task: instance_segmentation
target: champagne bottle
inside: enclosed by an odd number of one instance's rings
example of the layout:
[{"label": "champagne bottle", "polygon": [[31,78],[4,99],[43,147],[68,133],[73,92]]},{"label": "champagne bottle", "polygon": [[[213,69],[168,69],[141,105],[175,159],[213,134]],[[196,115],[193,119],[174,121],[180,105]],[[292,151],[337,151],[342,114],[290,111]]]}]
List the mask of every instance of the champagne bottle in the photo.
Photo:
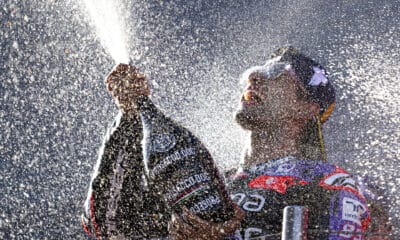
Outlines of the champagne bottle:
[{"label": "champagne bottle", "polygon": [[216,222],[223,222],[230,219],[233,215],[233,206],[224,187],[223,179],[220,175],[210,153],[197,137],[192,134],[191,132],[164,115],[152,102],[148,97],[143,97],[138,101],[144,134],[143,141],[144,159],[146,171],[148,176],[155,188],[165,201],[172,211],[180,214],[183,206],[198,216],[205,220]]}]

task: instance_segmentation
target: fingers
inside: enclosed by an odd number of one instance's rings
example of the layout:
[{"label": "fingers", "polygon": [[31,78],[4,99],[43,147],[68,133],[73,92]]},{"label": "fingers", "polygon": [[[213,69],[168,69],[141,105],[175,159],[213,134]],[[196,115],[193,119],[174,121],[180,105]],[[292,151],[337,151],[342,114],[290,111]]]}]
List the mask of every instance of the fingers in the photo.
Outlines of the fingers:
[{"label": "fingers", "polygon": [[137,71],[138,69],[134,66],[127,64],[121,63],[117,65],[113,71],[113,72],[120,73],[132,73]]},{"label": "fingers", "polygon": [[150,94],[150,90],[147,79],[144,74],[140,73],[136,67],[126,64],[121,63],[114,68],[107,76],[105,82],[107,86],[107,89],[113,96],[117,94],[122,91],[126,91],[130,93],[135,96],[140,96],[144,95],[149,96]]},{"label": "fingers", "polygon": [[237,219],[242,220],[245,216],[245,211],[238,206],[237,204],[233,203],[234,211],[235,215],[235,219]]},{"label": "fingers", "polygon": [[173,214],[170,222],[168,228],[170,236],[175,240],[180,240],[193,239],[193,238],[196,234],[196,229],[192,226],[183,221],[181,217],[180,217],[175,214]]},{"label": "fingers", "polygon": [[125,64],[121,63],[117,65],[108,75],[105,82],[108,83],[110,83],[117,80],[120,80],[127,77],[134,78],[143,78],[145,77],[144,74],[139,73],[138,69],[135,67],[128,64]]},{"label": "fingers", "polygon": [[233,203],[234,213],[234,215],[232,219],[227,221],[222,224],[221,228],[225,233],[229,234],[234,232],[240,226],[241,222],[245,216],[245,213],[240,207]]},{"label": "fingers", "polygon": [[192,213],[186,208],[183,208],[182,216],[190,225],[194,226],[195,230],[198,231],[196,235],[197,239],[221,239],[227,235],[233,233],[240,225],[241,221],[245,215],[244,211],[234,204],[234,215],[232,219],[227,221],[223,223],[217,223],[204,220]]},{"label": "fingers", "polygon": [[204,221],[185,208],[182,213],[182,217],[178,217],[175,215],[172,220],[169,229],[170,236],[172,236],[174,240],[192,239],[199,240],[218,240],[223,238],[223,235],[221,235],[218,227],[212,225],[217,225],[216,223]]},{"label": "fingers", "polygon": [[194,226],[200,226],[204,224],[207,224],[207,222],[203,220],[202,219],[191,212],[185,207],[183,207],[182,217],[190,224]]},{"label": "fingers", "polygon": [[217,223],[209,221],[204,220],[192,213],[186,208],[184,207],[180,218],[174,214],[169,226],[169,231],[171,235],[175,240],[188,239],[196,239],[200,240],[205,239],[211,240],[212,239],[221,239],[228,235],[233,233],[239,227],[242,220],[245,216],[245,212],[239,207],[235,204],[233,204],[234,211],[234,215],[232,219],[227,221],[223,223]]},{"label": "fingers", "polygon": [[128,70],[131,66],[128,64],[121,63],[117,65],[115,69],[116,72],[124,72]]}]

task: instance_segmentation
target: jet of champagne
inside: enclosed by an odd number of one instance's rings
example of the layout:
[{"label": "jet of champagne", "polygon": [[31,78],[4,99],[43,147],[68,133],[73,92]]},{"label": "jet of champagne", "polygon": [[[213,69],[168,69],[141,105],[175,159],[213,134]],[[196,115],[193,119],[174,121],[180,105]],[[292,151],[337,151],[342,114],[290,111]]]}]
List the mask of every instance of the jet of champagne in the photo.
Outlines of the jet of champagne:
[{"label": "jet of champagne", "polygon": [[102,44],[112,57],[116,63],[129,63],[129,60],[127,44],[127,35],[125,31],[125,25],[123,20],[125,16],[125,12],[123,10],[123,2],[116,0],[82,0],[85,7],[90,18],[90,20],[96,31],[96,33],[100,40]]}]

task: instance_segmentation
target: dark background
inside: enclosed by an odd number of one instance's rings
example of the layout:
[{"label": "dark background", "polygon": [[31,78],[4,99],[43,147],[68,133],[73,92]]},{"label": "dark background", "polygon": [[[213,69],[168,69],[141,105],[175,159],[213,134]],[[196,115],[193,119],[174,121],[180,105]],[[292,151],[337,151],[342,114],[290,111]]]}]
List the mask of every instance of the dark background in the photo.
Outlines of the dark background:
[{"label": "dark background", "polygon": [[[337,107],[324,129],[329,161],[340,165],[355,173],[368,178],[370,183],[377,185],[381,199],[388,205],[398,239],[400,199],[398,195],[399,174],[400,103],[398,78],[400,74],[399,60],[400,32],[399,1],[374,0],[330,1],[307,0],[233,1],[126,1],[115,1],[128,11],[129,55],[141,55],[137,65],[152,79],[153,99],[166,113],[198,134],[210,149],[221,168],[225,169],[241,159],[242,140],[245,135],[232,120],[239,98],[242,86],[238,80],[240,73],[252,65],[262,64],[276,47],[289,44],[300,48],[326,66],[337,89]],[[83,4],[77,1],[31,1],[1,0],[0,9],[0,191],[0,239],[85,239],[80,223],[80,214],[94,164],[104,133],[117,111],[105,89],[103,79],[116,63],[101,44],[84,10]]]}]

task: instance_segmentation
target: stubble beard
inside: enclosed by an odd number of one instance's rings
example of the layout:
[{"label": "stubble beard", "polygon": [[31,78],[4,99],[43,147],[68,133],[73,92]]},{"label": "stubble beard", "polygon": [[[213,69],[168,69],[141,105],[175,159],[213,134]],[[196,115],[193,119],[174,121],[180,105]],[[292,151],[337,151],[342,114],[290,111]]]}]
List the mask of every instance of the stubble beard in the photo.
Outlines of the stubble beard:
[{"label": "stubble beard", "polygon": [[[235,120],[243,129],[251,131],[259,130],[264,129],[266,130],[272,127],[270,124],[271,122],[266,119],[263,118],[260,113],[261,110],[256,108],[252,109],[245,109],[241,108],[236,111],[235,116]],[[268,113],[263,113],[264,115]]]}]

